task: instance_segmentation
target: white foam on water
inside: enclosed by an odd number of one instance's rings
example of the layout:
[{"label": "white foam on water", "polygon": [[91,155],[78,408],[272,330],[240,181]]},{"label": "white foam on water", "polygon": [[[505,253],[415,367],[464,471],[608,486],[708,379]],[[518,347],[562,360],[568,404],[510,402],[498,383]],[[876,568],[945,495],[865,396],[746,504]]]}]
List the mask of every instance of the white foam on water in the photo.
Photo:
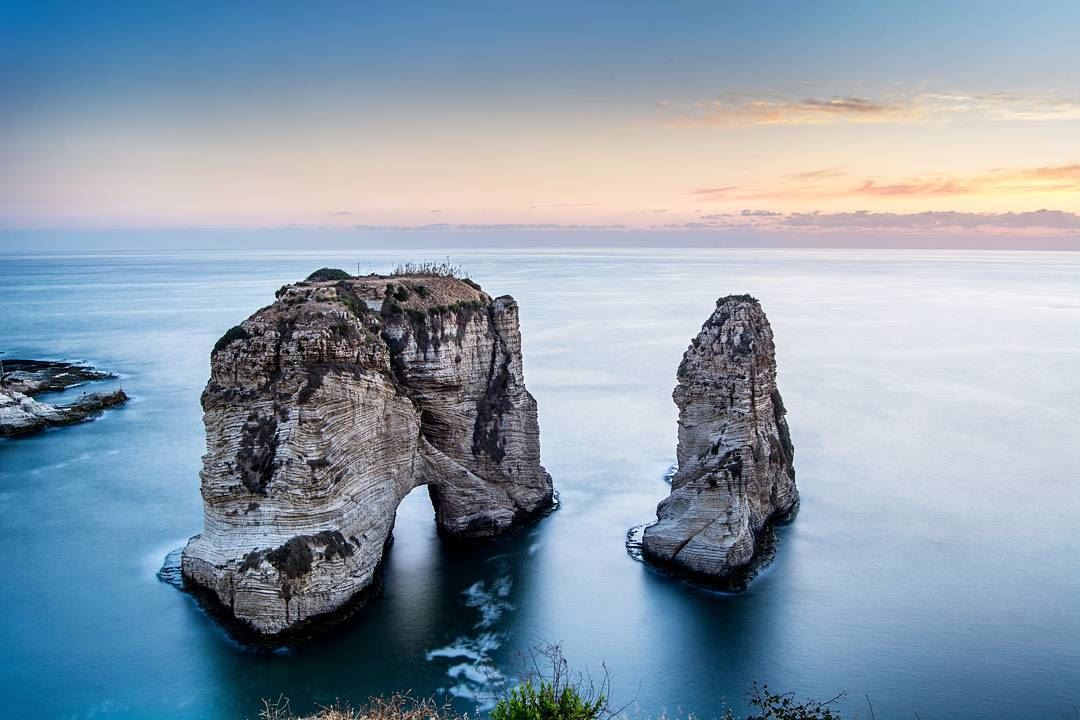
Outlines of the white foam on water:
[{"label": "white foam on water", "polygon": [[143,555],[140,564],[140,576],[156,582],[163,581],[176,585],[179,581],[179,573],[180,555],[187,542],[187,537],[157,546]]},{"label": "white foam on water", "polygon": [[426,652],[426,656],[429,661],[438,658],[465,658],[480,662],[488,662],[490,653],[499,648],[504,640],[504,635],[490,632],[483,632],[474,637],[460,637],[447,646]]},{"label": "white foam on water", "polygon": [[506,611],[513,609],[513,605],[506,600],[512,587],[512,579],[508,576],[503,576],[494,580],[489,590],[485,581],[478,581],[464,591],[466,606],[475,608],[479,611],[481,616],[476,625],[478,629],[486,629],[495,625],[501,618]]}]

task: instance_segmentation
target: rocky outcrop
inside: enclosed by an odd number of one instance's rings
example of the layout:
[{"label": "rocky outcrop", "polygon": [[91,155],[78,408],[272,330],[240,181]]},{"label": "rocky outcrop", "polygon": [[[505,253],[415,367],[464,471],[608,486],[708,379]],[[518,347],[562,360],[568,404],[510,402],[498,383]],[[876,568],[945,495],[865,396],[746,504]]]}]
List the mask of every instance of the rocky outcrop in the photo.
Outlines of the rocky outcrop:
[{"label": "rocky outcrop", "polygon": [[0,364],[3,369],[2,387],[6,390],[18,392],[30,396],[42,393],[59,391],[91,382],[117,378],[115,374],[105,371],[98,370],[88,365],[63,361],[52,361],[17,359],[5,359]]},{"label": "rocky outcrop", "polygon": [[110,373],[98,371],[88,366],[64,362],[25,360],[7,360],[2,363],[4,373],[0,379],[0,436],[20,435],[45,429],[49,427],[78,423],[97,416],[102,410],[124,403],[129,399],[122,389],[101,393],[85,393],[72,403],[52,404],[36,400],[31,396],[46,392],[60,391],[87,382],[116,377]]},{"label": "rocky outcrop", "polygon": [[683,356],[673,397],[679,411],[677,470],[672,479],[671,494],[657,506],[657,522],[645,529],[641,549],[644,559],[681,575],[738,590],[768,549],[772,524],[793,515],[798,503],[791,442],[783,403],[777,387],[773,336],[769,322],[756,299],[743,295],[723,297]]},{"label": "rocky outcrop", "polygon": [[350,277],[343,272],[323,270],[307,281],[279,289],[276,301],[225,334],[211,354],[211,377],[202,398],[208,446],[201,473],[206,525],[182,552],[182,573],[187,585],[205,590],[243,626],[268,639],[299,630],[310,621],[349,606],[375,584],[399,502],[415,487],[427,483],[441,535],[454,538],[484,538],[499,535],[550,509],[553,496],[551,478],[540,464],[537,407],[524,385],[517,303],[508,295],[493,299],[471,281],[436,275]]}]

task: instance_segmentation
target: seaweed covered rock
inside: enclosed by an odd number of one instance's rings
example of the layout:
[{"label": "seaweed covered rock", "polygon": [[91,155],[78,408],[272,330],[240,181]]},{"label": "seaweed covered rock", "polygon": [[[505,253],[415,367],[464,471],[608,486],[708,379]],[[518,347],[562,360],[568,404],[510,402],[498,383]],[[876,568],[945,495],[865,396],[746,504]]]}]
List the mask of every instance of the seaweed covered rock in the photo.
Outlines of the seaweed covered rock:
[{"label": "seaweed covered rock", "polygon": [[723,297],[685,353],[678,370],[678,383],[672,396],[679,409],[677,471],[673,477],[671,494],[657,506],[657,522],[645,529],[641,548],[644,559],[680,574],[735,590],[742,585],[766,546],[772,524],[793,514],[798,504],[792,445],[782,400],[776,385],[775,351],[771,327],[757,300],[747,295]]},{"label": "seaweed covered rock", "polygon": [[415,486],[428,485],[440,534],[458,539],[498,536],[550,509],[552,501],[552,480],[540,463],[537,405],[524,386],[517,304],[508,296],[492,299],[473,283],[440,275],[346,277],[322,270],[303,282],[279,289],[276,302],[256,313],[222,337],[211,356],[211,377],[202,397],[208,447],[201,474],[205,516],[204,531],[189,542],[181,557],[184,582],[208,592],[232,616],[260,636],[277,636],[347,606],[375,583],[399,503]]}]

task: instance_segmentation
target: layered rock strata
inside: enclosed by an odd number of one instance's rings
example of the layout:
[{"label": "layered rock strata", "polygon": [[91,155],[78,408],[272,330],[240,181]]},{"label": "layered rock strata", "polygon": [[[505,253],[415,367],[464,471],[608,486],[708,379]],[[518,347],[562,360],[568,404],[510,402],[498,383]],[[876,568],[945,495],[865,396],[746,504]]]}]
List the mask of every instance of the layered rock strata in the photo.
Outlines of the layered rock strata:
[{"label": "layered rock strata", "polygon": [[440,535],[459,539],[497,536],[551,508],[552,480],[540,463],[537,406],[524,384],[517,304],[509,295],[493,299],[470,281],[434,275],[348,277],[345,273],[320,271],[304,282],[280,288],[275,303],[255,313],[220,339],[211,356],[211,377],[202,397],[207,444],[201,476],[206,525],[182,552],[184,581],[206,590],[238,621],[261,636],[279,636],[344,607],[375,583],[399,502],[416,486],[428,484]]},{"label": "layered rock strata", "polygon": [[774,342],[770,325],[756,298],[745,295],[723,297],[683,356],[673,397],[679,410],[677,464],[670,495],[657,506],[657,522],[645,529],[641,548],[644,559],[675,572],[719,586],[738,589],[767,548],[772,524],[793,514],[799,504],[793,465],[793,448],[785,415],[786,411],[777,387]]},{"label": "layered rock strata", "polygon": [[122,389],[99,393],[85,393],[73,402],[56,404],[36,400],[33,396],[43,393],[59,391],[91,381],[101,380],[116,377],[110,373],[98,371],[88,366],[64,362],[25,360],[7,360],[2,363],[4,373],[0,377],[0,436],[11,436],[25,434],[56,426],[78,423],[97,416],[102,410],[124,403],[129,399]]}]

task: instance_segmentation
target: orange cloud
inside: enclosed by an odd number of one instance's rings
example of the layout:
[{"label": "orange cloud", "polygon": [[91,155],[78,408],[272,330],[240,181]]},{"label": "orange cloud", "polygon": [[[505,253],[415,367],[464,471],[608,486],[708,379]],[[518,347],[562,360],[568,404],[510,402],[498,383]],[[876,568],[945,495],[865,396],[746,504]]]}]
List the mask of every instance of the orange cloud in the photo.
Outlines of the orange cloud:
[{"label": "orange cloud", "polygon": [[901,180],[885,181],[878,179],[865,179],[855,185],[840,186],[834,183],[809,183],[805,181],[843,177],[845,173],[830,173],[822,169],[785,176],[802,182],[770,188],[761,187],[724,186],[691,190],[689,194],[719,200],[808,199],[846,197],[873,197],[884,198],[917,197],[933,198],[957,196],[1080,193],[1080,164],[1066,164],[1057,166],[1042,166],[1030,168],[997,169],[969,176],[934,176],[906,178]]},{"label": "orange cloud", "polygon": [[847,175],[847,172],[839,168],[832,167],[796,173],[789,174],[785,176],[789,179],[796,180],[816,180],[824,178],[840,177]]},{"label": "orange cloud", "polygon": [[670,103],[659,107],[674,112],[676,116],[666,124],[676,127],[736,127],[756,125],[788,125],[825,124],[839,122],[896,122],[905,117],[908,110],[894,105],[878,102],[859,96],[840,96],[828,98],[807,98],[795,100],[779,98],[744,98],[734,97],[696,102],[691,113],[682,113]]},{"label": "orange cloud", "polygon": [[735,185],[725,186],[695,189],[690,192],[691,195],[706,196],[713,197],[730,195],[740,190],[740,187]]},{"label": "orange cloud", "polygon": [[810,125],[852,123],[879,123],[910,124],[959,120],[979,116],[992,120],[1033,121],[1080,120],[1080,98],[1048,94],[1024,94],[1001,92],[973,93],[947,92],[920,92],[916,93],[898,93],[885,98],[877,99],[856,95],[793,98],[782,94],[751,95],[730,93],[715,99],[696,101],[688,109],[666,100],[656,106],[665,115],[664,124],[670,127],[706,127],[733,128],[760,125]]},{"label": "orange cloud", "polygon": [[1025,169],[1004,169],[962,178],[933,178],[886,184],[869,181],[849,190],[847,194],[858,195],[940,197],[938,196],[1038,192],[1080,192],[1080,163],[1057,166],[1047,166]]},{"label": "orange cloud", "polygon": [[840,192],[839,194],[886,196],[941,196],[969,194],[972,190],[970,185],[956,179],[943,179],[939,180],[918,180],[906,182],[882,184],[869,180],[856,187]]}]

